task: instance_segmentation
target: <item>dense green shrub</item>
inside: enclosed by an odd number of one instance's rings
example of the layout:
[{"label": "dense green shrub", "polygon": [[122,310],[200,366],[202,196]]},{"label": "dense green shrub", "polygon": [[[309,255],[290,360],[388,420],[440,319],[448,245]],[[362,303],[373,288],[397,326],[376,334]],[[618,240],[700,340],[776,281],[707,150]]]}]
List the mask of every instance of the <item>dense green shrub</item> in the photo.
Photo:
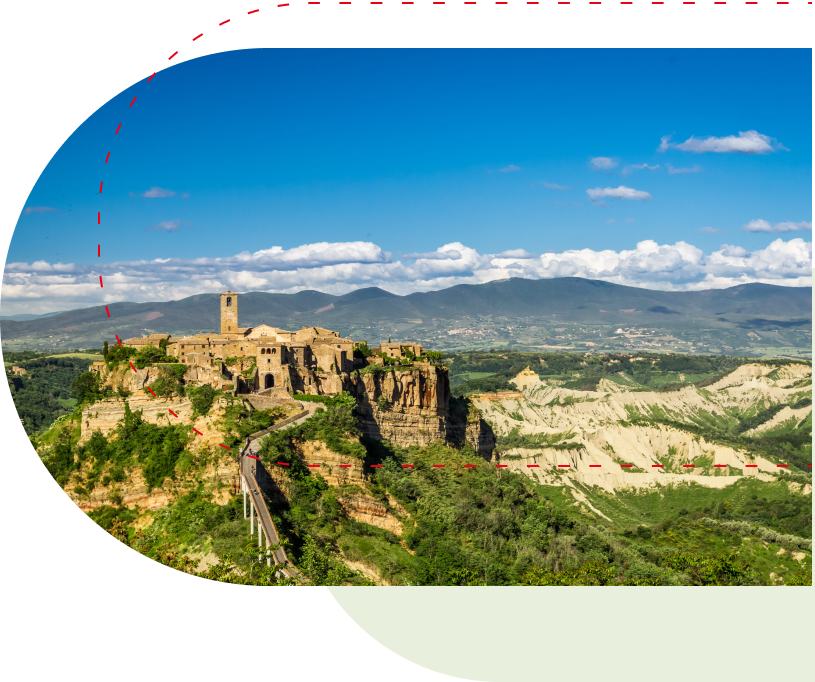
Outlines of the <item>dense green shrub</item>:
[{"label": "dense green shrub", "polygon": [[189,397],[194,410],[195,415],[204,415],[208,413],[218,394],[214,388],[208,384],[198,387],[192,387],[186,388],[185,394]]}]

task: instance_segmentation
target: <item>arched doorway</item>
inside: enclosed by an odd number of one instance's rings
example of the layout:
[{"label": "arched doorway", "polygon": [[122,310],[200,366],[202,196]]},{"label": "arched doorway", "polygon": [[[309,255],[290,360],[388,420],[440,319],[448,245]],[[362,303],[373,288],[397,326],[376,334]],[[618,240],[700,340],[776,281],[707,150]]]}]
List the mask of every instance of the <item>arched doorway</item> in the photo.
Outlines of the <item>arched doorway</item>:
[{"label": "arched doorway", "polygon": [[274,375],[270,374],[265,375],[264,384],[264,388],[270,388],[274,387]]}]

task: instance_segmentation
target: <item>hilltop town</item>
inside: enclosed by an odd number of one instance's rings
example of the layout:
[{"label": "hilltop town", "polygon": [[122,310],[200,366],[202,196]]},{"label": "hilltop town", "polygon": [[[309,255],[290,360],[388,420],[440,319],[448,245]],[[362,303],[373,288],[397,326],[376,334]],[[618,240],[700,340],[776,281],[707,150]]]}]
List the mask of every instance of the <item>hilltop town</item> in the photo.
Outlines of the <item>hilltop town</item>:
[{"label": "hilltop town", "polygon": [[[335,395],[344,390],[343,382],[353,370],[369,365],[406,364],[428,359],[435,354],[427,355],[419,343],[386,342],[370,349],[366,342],[341,337],[338,332],[316,326],[303,326],[299,331],[290,331],[263,324],[253,327],[240,327],[238,315],[239,294],[231,291],[220,293],[220,331],[212,334],[177,337],[161,334],[126,339],[123,344],[138,351],[150,346],[165,349],[167,355],[178,363],[201,369],[213,368],[232,379],[235,393],[262,393],[271,395],[300,394]],[[226,367],[238,365],[242,372],[233,376]],[[93,367],[104,372],[105,362],[96,362]]]}]

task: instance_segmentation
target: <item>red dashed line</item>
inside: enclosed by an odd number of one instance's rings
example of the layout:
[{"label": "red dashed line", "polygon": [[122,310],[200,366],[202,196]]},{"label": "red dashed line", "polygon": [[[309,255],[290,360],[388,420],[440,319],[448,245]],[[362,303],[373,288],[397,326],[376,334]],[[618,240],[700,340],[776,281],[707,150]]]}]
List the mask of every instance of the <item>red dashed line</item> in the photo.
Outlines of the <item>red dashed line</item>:
[{"label": "red dashed line", "polygon": [[101,245],[98,245],[98,257],[101,257]]},{"label": "red dashed line", "polygon": [[137,98],[138,97],[134,97],[129,106],[130,107],[132,107],[135,102]]},{"label": "red dashed line", "polygon": [[683,467],[686,468],[693,468],[696,466],[692,464],[684,464]]},{"label": "red dashed line", "polygon": [[749,465],[745,465],[745,467],[751,468],[755,468],[759,466],[755,464],[747,464]]},{"label": "red dashed line", "polygon": [[157,397],[155,393],[154,393],[150,387],[146,387],[149,392],[150,392],[153,397]]},{"label": "red dashed line", "polygon": [[590,464],[589,466],[590,468],[601,467],[601,465],[597,464]]},{"label": "red dashed line", "polygon": [[340,468],[348,468],[352,466],[349,464],[339,464]]},{"label": "red dashed line", "polygon": [[279,4],[278,7],[282,7],[289,6],[289,3],[285,3],[283,4]]},{"label": "red dashed line", "polygon": [[156,74],[155,72],[148,78],[147,82],[149,83]]},{"label": "red dashed line", "polygon": [[204,35],[202,34],[204,33],[199,34],[199,35],[192,39],[193,42],[197,40]]},{"label": "red dashed line", "polygon": [[256,10],[249,11],[247,14],[251,15],[252,14],[259,12],[259,9],[254,9]]},{"label": "red dashed line", "polygon": [[101,212],[98,212],[98,224],[101,224]]},{"label": "red dashed line", "polygon": [[230,447],[223,444],[219,444],[219,446],[225,449],[230,450],[232,449]]},{"label": "red dashed line", "polygon": [[320,466],[320,464],[308,464],[307,466],[311,468],[319,468]]},{"label": "red dashed line", "polygon": [[122,344],[118,336],[118,335],[115,334],[115,339],[116,337],[117,343],[120,347]]},{"label": "red dashed line", "polygon": [[652,465],[652,467],[664,467],[664,465],[662,464],[656,464]]},{"label": "red dashed line", "polygon": [[539,465],[537,464],[528,464],[527,467],[530,468],[539,468]]},{"label": "red dashed line", "polygon": [[119,134],[118,133],[120,129],[122,124],[120,123],[117,128],[115,132],[115,134]]},{"label": "red dashed line", "polygon": [[476,465],[466,464],[465,463],[464,468],[474,468],[478,466]]},{"label": "red dashed line", "polygon": [[228,19],[224,21],[220,23],[219,22],[219,26],[222,26],[231,21],[232,20]]},{"label": "red dashed line", "polygon": [[278,465],[285,466],[289,466],[289,464],[288,463],[278,462],[277,463]]},{"label": "red dashed line", "polygon": [[561,464],[557,466],[560,467],[564,467],[566,468],[570,467],[570,464]]},{"label": "red dashed line", "polygon": [[378,464],[372,464],[374,465],[369,465],[373,468],[380,468],[384,465]]},{"label": "red dashed line", "polygon": [[383,3],[380,1],[373,1],[369,4],[376,5],[380,5]]},{"label": "red dashed line", "polygon": [[431,466],[435,468],[443,468],[446,466],[443,464],[435,464]]},{"label": "red dashed line", "polygon": [[195,428],[193,426],[193,431],[199,435],[202,435],[203,437],[203,433],[199,431]]},{"label": "red dashed line", "polygon": [[134,372],[135,373],[137,373],[137,371],[132,362],[129,362],[129,364],[131,368]]},{"label": "red dashed line", "polygon": [[248,455],[245,456],[252,458],[256,460],[258,460],[261,458],[251,455],[246,454]]},{"label": "red dashed line", "polygon": [[111,317],[109,310],[107,305],[106,304],[105,308],[107,315],[107,317]]},{"label": "red dashed line", "polygon": [[103,181],[100,181],[100,186],[99,193],[102,193],[103,187]]},{"label": "red dashed line", "polygon": [[778,464],[777,467],[783,467],[785,468],[789,466],[786,464]]},{"label": "red dashed line", "polygon": [[715,464],[717,465],[712,465],[716,468],[727,467],[727,465],[723,464]]},{"label": "red dashed line", "polygon": [[178,51],[175,51],[168,59],[168,60],[172,60],[172,58],[178,54]]},{"label": "red dashed line", "polygon": [[412,464],[402,464],[401,466],[404,468],[412,468],[415,466]]},{"label": "red dashed line", "polygon": [[173,411],[168,409],[168,412],[174,416],[174,417],[178,418],[178,415]]},{"label": "red dashed line", "polygon": [[629,468],[634,466],[630,464],[629,464],[622,464],[621,467]]},{"label": "red dashed line", "polygon": [[499,468],[505,468],[509,465],[501,464],[496,464],[496,467]]},{"label": "red dashed line", "polygon": [[107,154],[105,162],[107,164],[109,160],[110,154],[110,150]]},{"label": "red dashed line", "polygon": [[99,277],[100,283],[100,287],[103,288],[103,282],[101,274]]}]

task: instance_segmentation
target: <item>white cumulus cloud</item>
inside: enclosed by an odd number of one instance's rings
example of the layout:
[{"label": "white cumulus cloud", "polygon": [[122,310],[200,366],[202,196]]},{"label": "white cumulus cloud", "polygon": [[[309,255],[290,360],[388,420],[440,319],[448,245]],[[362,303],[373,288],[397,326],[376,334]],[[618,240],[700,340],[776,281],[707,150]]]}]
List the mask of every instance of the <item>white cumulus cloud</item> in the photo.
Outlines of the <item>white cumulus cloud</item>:
[{"label": "white cumulus cloud", "polygon": [[147,198],[163,198],[172,197],[177,193],[173,191],[154,186],[140,195],[141,196]]},{"label": "white cumulus cloud", "polygon": [[587,189],[586,192],[591,200],[596,201],[606,197],[611,198],[616,198],[630,200],[649,200],[653,197],[647,192],[638,190],[624,186],[620,186],[616,188],[601,188]]},{"label": "white cumulus cloud", "polygon": [[595,157],[590,160],[590,165],[596,170],[611,170],[618,165],[618,161],[612,158],[608,157]]},{"label": "white cumulus cloud", "polygon": [[146,231],[155,231],[176,232],[180,230],[181,222],[180,220],[169,220],[167,221],[163,221],[157,224],[150,227],[146,228],[145,227]]},{"label": "white cumulus cloud", "polygon": [[656,170],[660,168],[659,164],[651,166],[646,163],[636,165],[630,165],[623,169],[621,173],[625,176],[636,170]]},{"label": "white cumulus cloud", "polygon": [[[398,260],[372,242],[314,243],[287,249],[278,246],[231,256],[189,259],[167,258],[109,263],[8,263],[4,274],[2,294],[4,314],[48,312],[125,301],[173,300],[201,293],[229,290],[289,293],[310,289],[339,294],[374,285],[398,294],[442,289],[459,284],[475,284],[512,277],[535,279],[571,276],[598,279],[625,285],[664,290],[692,290],[727,287],[750,281],[791,286],[811,286],[812,253],[811,243],[795,237],[787,241],[777,237],[768,247],[753,251],[727,244],[708,254],[690,243],[660,244],[652,240],[640,241],[634,249],[612,250],[581,249],[537,255],[518,248],[495,254],[482,254],[460,242],[447,243],[428,253],[415,253]],[[99,289],[98,275],[104,275],[105,289]]]},{"label": "white cumulus cloud", "polygon": [[670,164],[666,164],[668,171],[669,175],[680,174],[691,174],[701,172],[702,168],[697,165],[689,168],[675,168]]},{"label": "white cumulus cloud", "polygon": [[742,231],[749,232],[772,233],[778,233],[798,231],[812,231],[812,226],[811,222],[784,222],[776,223],[771,225],[768,221],[761,219],[752,220],[742,227]]},{"label": "white cumulus cloud", "polygon": [[788,149],[769,136],[759,133],[755,129],[744,132],[739,132],[738,136],[732,135],[721,137],[710,136],[705,138],[699,138],[692,136],[682,143],[674,143],[670,141],[671,136],[663,136],[657,151],[664,151],[672,148],[697,153],[718,153],[767,154],[780,150]]}]

